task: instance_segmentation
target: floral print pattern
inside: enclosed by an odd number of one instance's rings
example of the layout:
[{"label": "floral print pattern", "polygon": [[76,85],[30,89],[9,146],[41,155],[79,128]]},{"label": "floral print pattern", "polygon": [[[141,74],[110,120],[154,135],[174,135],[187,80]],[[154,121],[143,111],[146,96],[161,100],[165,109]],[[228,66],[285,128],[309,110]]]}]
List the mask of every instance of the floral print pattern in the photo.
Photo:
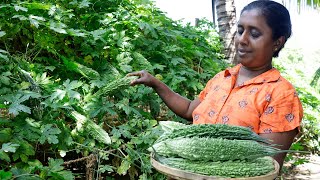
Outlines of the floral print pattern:
[{"label": "floral print pattern", "polygon": [[285,117],[288,122],[292,122],[294,119],[294,115],[291,113],[287,114],[286,113]]},{"label": "floral print pattern", "polygon": [[239,103],[240,108],[245,108],[248,104],[249,103],[245,100],[241,100]]},{"label": "floral print pattern", "polygon": [[215,115],[215,111],[212,110],[208,113],[209,117],[213,117]]},{"label": "floral print pattern", "polygon": [[213,88],[214,91],[218,91],[220,88],[220,86],[218,85]]},{"label": "floral print pattern", "polygon": [[271,94],[268,93],[265,98],[266,101],[269,102],[271,101]]},{"label": "floral print pattern", "polygon": [[272,133],[272,129],[270,128],[266,128],[268,129],[264,129],[264,133]]},{"label": "floral print pattern", "polygon": [[252,88],[249,93],[252,94],[256,93],[258,90],[258,88]]},{"label": "floral print pattern", "polygon": [[274,112],[274,108],[272,106],[268,106],[270,107],[267,107],[264,113],[265,114],[267,115],[270,114]]},{"label": "floral print pattern", "polygon": [[225,124],[229,121],[229,117],[227,116],[223,116],[222,119],[222,123]]}]

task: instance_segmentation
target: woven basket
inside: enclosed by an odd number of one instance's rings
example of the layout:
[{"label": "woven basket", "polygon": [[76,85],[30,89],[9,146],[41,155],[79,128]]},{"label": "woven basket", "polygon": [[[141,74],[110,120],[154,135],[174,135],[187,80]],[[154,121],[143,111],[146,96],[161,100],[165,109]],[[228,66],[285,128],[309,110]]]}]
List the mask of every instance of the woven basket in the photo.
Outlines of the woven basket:
[{"label": "woven basket", "polygon": [[179,169],[173,168],[160,163],[154,159],[152,155],[151,156],[151,163],[154,168],[161,173],[165,175],[170,179],[183,180],[273,180],[278,176],[279,170],[279,164],[272,158],[274,163],[275,169],[275,170],[265,175],[253,177],[237,178],[225,178],[210,176],[202,175],[186,171]]}]

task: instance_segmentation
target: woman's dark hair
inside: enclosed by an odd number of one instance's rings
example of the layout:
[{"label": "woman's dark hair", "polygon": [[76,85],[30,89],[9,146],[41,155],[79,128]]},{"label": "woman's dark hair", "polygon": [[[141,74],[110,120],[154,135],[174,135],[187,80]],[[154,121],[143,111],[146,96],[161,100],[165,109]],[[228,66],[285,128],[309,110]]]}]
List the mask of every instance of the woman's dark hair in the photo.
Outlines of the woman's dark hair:
[{"label": "woman's dark hair", "polygon": [[[289,37],[291,36],[292,30],[292,26],[289,12],[288,11],[283,5],[274,1],[268,0],[259,0],[251,2],[242,9],[241,14],[245,11],[256,9],[260,10],[260,13],[265,17],[267,24],[272,30],[272,34],[273,40],[276,40],[282,36],[284,36],[286,42]],[[273,57],[277,57],[279,53],[279,52],[283,47],[284,46],[280,47],[278,51],[274,53]]]}]

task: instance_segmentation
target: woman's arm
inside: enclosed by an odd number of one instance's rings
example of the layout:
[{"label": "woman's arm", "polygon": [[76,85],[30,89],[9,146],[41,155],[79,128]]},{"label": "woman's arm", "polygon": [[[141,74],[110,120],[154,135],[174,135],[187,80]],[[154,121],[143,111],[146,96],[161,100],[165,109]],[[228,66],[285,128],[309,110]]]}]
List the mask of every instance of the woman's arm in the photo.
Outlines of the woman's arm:
[{"label": "woman's arm", "polygon": [[170,109],[176,114],[181,117],[190,121],[192,121],[192,113],[195,108],[200,104],[200,100],[196,99],[192,101],[174,92],[165,84],[144,70],[137,72],[129,73],[128,76],[137,76],[141,77],[131,82],[131,85],[143,84],[147,86],[152,87],[168,107]]},{"label": "woman's arm", "polygon": [[[273,141],[270,143],[280,145],[275,147],[284,150],[288,150],[293,142],[295,137],[298,133],[297,127],[296,129],[290,131],[284,132],[264,134],[259,134],[260,136],[270,140]],[[276,155],[275,154],[274,158],[279,164],[281,170],[286,154],[288,153],[281,153]]]}]

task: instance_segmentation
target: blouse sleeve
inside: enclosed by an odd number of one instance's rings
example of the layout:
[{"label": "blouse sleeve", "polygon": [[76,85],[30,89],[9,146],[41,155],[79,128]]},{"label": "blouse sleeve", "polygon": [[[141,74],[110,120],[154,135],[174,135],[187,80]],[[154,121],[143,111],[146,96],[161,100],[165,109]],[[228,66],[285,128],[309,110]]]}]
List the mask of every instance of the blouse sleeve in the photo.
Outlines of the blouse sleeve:
[{"label": "blouse sleeve", "polygon": [[292,130],[298,127],[299,130],[302,119],[303,115],[303,111],[301,103],[295,90],[294,89],[284,90],[279,89],[277,92],[273,93],[269,104],[265,108],[264,112],[260,117],[261,122],[259,128],[259,133],[283,132]]}]

